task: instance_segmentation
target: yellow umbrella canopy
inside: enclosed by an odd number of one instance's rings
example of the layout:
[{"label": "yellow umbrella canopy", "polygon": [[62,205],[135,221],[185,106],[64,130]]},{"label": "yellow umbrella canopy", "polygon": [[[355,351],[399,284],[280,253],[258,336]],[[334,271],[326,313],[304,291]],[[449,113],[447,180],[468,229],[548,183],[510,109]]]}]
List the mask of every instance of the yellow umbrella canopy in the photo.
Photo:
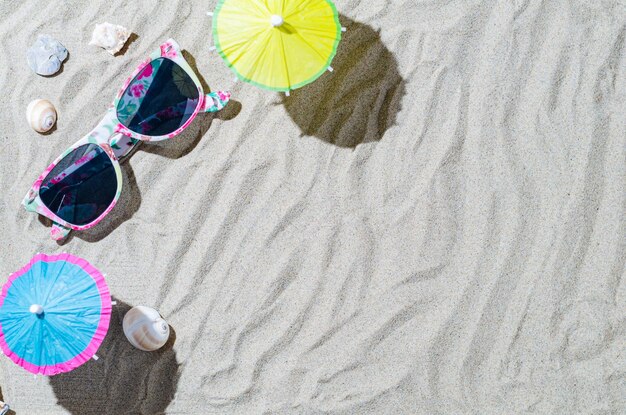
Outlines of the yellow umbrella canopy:
[{"label": "yellow umbrella canopy", "polygon": [[242,80],[267,89],[286,92],[303,86],[315,80],[328,69],[336,53],[342,30],[336,8],[330,0],[220,0],[213,14],[213,33],[216,49],[225,61]]}]

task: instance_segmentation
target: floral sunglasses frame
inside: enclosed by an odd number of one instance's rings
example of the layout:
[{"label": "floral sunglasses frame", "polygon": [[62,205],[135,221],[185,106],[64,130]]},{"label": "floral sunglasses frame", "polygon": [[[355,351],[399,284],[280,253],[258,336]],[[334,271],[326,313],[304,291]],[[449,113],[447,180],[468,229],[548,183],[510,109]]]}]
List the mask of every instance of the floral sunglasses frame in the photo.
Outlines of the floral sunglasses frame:
[{"label": "floral sunglasses frame", "polygon": [[[93,130],[61,154],[37,179],[25,197],[22,203],[27,211],[34,212],[49,218],[54,222],[51,231],[51,239],[58,240],[63,239],[72,230],[83,230],[91,228],[101,221],[115,206],[121,194],[122,186],[122,177],[119,159],[129,153],[139,141],[160,141],[172,138],[184,131],[200,112],[215,112],[224,108],[230,98],[230,93],[222,91],[212,92],[205,95],[201,84],[197,76],[182,55],[180,47],[172,38],[164,43],[139,65],[127,80],[117,94],[115,99],[108,109],[104,117]],[[117,107],[129,85],[146,67],[158,58],[166,58],[174,62],[184,70],[196,85],[199,95],[197,107],[186,122],[175,131],[167,135],[155,136],[144,135],[130,130],[119,121]],[[66,222],[50,210],[40,198],[39,191],[43,181],[58,163],[77,148],[87,144],[94,144],[100,147],[110,158],[114,169],[117,181],[117,189],[113,200],[110,205],[103,213],[90,223],[83,225],[76,225]],[[79,162],[84,163],[90,161],[84,157]]]}]

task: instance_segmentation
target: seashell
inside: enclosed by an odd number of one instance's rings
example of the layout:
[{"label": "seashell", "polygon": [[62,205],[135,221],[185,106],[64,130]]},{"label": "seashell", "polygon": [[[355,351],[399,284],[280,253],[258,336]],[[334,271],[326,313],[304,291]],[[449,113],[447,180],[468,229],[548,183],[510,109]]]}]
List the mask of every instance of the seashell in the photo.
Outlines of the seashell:
[{"label": "seashell", "polygon": [[39,35],[37,39],[27,51],[27,59],[29,67],[36,73],[40,75],[47,76],[55,74],[60,70],[62,62],[67,58],[68,54],[67,49],[59,42],[48,35]]},{"label": "seashell", "polygon": [[101,47],[108,51],[112,55],[114,55],[122,49],[125,43],[126,43],[132,32],[124,27],[106,22],[101,24],[97,24],[93,32],[91,41],[88,44]]},{"label": "seashell", "polygon": [[144,351],[153,351],[159,349],[166,343],[169,338],[170,332],[169,326],[156,310],[145,306],[135,306],[128,311],[124,317],[123,322],[123,330],[129,342],[135,347]]},{"label": "seashell", "polygon": [[31,127],[36,131],[40,133],[45,133],[51,130],[55,124],[57,119],[57,113],[54,106],[50,101],[43,99],[38,99],[29,103],[27,110],[27,119]]}]

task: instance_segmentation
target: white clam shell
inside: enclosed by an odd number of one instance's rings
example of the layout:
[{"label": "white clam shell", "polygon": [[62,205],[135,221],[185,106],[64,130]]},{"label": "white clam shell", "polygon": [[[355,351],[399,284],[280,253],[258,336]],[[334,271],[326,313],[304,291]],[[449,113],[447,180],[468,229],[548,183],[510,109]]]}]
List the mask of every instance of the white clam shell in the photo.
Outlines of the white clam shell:
[{"label": "white clam shell", "polygon": [[40,133],[45,133],[51,130],[55,125],[57,118],[57,113],[55,107],[50,101],[43,99],[37,99],[29,103],[26,114],[29,125],[36,131]]},{"label": "white clam shell", "polygon": [[167,323],[154,308],[143,306],[135,306],[128,311],[124,317],[123,322],[123,330],[129,342],[135,347],[144,351],[153,351],[162,347],[169,339],[170,329]]},{"label": "white clam shell", "polygon": [[106,22],[101,24],[97,24],[93,32],[91,40],[89,44],[101,47],[108,51],[112,55],[114,55],[122,49],[125,43],[126,43],[132,32],[122,26]]}]

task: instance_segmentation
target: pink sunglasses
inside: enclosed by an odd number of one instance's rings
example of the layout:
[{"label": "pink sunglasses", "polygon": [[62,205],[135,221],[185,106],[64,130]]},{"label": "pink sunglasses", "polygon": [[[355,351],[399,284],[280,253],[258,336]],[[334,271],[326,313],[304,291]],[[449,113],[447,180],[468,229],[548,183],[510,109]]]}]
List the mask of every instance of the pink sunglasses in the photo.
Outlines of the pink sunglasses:
[{"label": "pink sunglasses", "polygon": [[84,230],[92,227],[102,220],[113,208],[120,196],[122,188],[122,178],[119,159],[128,154],[139,141],[159,141],[171,138],[185,130],[200,112],[215,112],[223,108],[230,99],[230,93],[221,91],[204,94],[202,86],[193,70],[182,56],[180,46],[171,38],[141,63],[119,91],[113,103],[108,109],[104,118],[94,129],[62,154],[49,166],[35,182],[22,202],[26,210],[38,213],[49,218],[54,222],[51,231],[52,238],[56,240],[62,239],[72,230]]}]

